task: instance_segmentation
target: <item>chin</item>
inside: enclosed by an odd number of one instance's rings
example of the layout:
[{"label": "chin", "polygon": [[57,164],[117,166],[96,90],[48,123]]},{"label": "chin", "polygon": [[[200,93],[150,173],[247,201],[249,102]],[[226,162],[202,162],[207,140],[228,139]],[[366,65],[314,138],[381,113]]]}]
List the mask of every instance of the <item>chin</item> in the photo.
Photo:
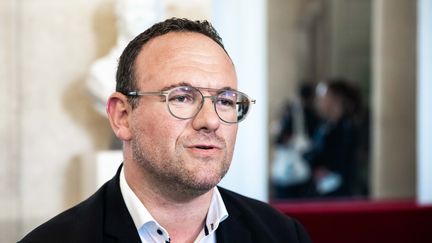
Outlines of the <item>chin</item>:
[{"label": "chin", "polygon": [[219,183],[222,178],[223,177],[219,176],[209,177],[208,175],[204,177],[206,178],[197,178],[193,181],[185,182],[187,183],[184,183],[189,185],[185,185],[190,189],[188,190],[193,190],[203,194],[207,192],[213,188]]}]

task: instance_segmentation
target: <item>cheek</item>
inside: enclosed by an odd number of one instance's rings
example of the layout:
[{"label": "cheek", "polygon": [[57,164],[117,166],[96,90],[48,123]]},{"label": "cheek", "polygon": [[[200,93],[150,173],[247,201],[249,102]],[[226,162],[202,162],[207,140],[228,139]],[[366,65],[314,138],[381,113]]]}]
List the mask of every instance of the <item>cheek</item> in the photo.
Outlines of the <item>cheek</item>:
[{"label": "cheek", "polygon": [[238,125],[228,125],[224,131],[223,138],[225,138],[227,149],[231,152],[233,151],[236,140],[237,131],[238,129]]},{"label": "cheek", "polygon": [[178,126],[176,126],[171,122],[170,122],[165,119],[158,120],[154,119],[152,121],[147,123],[145,126],[143,135],[149,144],[153,144],[155,146],[159,146],[159,148],[166,148],[163,150],[172,150],[175,145],[176,141],[181,133],[179,130]]},{"label": "cheek", "polygon": [[139,114],[134,121],[134,126],[137,134],[134,136],[139,136],[141,141],[150,148],[155,149],[167,151],[170,146],[174,146],[176,138],[178,137],[179,132],[178,126],[175,125],[175,121],[173,121],[169,114],[165,114],[163,108],[165,107],[156,107],[159,109],[151,109],[154,107],[149,107],[146,109],[141,110],[138,114]]}]

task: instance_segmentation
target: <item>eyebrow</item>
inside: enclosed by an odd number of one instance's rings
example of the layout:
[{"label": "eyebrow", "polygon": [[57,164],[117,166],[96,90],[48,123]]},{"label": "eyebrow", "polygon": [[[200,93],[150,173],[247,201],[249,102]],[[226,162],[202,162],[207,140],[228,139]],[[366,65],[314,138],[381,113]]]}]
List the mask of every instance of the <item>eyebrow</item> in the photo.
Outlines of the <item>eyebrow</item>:
[{"label": "eyebrow", "polygon": [[180,83],[169,85],[171,86],[166,86],[161,89],[161,91],[166,91],[176,87],[183,86],[188,86],[193,87],[192,85],[186,82],[180,82]]},{"label": "eyebrow", "polygon": [[218,91],[221,90],[232,90],[237,91],[237,90],[229,86],[226,86],[218,89],[214,88],[198,87],[194,86],[187,82],[179,82],[179,83],[166,86],[161,89],[161,91],[166,91],[176,87],[184,86],[188,86],[193,87],[200,89],[205,89]]}]

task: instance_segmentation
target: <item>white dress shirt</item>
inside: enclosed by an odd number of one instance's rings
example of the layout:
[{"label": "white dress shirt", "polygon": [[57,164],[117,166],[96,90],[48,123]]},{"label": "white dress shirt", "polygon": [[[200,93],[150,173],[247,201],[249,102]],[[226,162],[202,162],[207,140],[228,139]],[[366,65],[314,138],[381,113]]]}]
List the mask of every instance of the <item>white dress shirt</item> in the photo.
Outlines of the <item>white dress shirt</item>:
[{"label": "white dress shirt", "polygon": [[[168,233],[152,216],[129,186],[125,178],[124,171],[122,167],[120,175],[120,189],[127,208],[131,216],[136,227],[142,242],[163,243],[170,242],[170,238]],[[217,187],[214,187],[213,193],[204,228],[201,231],[194,243],[216,243],[216,230],[221,222],[228,217],[228,213]]]}]

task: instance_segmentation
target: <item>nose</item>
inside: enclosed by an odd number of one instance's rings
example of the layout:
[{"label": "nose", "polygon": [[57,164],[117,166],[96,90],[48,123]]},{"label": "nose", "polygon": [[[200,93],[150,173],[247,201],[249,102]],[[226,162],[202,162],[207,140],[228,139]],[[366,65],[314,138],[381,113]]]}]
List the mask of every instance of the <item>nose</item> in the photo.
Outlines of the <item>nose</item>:
[{"label": "nose", "polygon": [[209,131],[213,131],[217,130],[220,125],[221,120],[220,119],[217,114],[215,110],[213,102],[211,97],[207,97],[205,96],[204,98],[203,105],[201,109],[198,113],[193,119],[192,124],[193,128],[198,131],[198,130]]}]

